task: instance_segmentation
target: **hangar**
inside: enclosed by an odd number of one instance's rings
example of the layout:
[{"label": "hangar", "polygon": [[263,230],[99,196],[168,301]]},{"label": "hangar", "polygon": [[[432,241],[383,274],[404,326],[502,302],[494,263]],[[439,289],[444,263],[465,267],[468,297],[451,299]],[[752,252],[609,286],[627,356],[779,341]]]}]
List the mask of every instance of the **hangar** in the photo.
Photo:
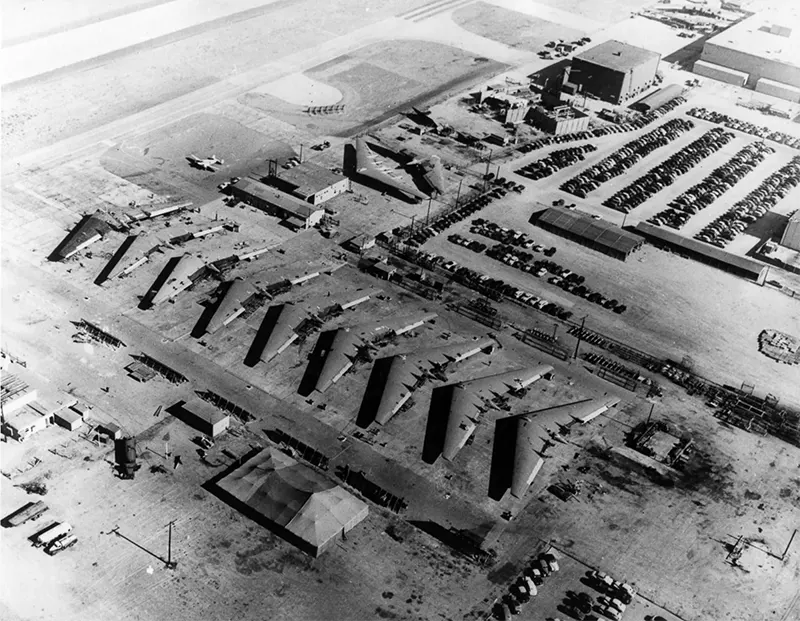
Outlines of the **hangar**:
[{"label": "hangar", "polygon": [[216,482],[215,488],[222,498],[253,519],[312,556],[317,557],[335,544],[337,539],[348,532],[368,516],[369,506],[311,468],[302,464],[272,447],[260,451]]},{"label": "hangar", "polygon": [[557,208],[549,208],[537,216],[536,224],[546,230],[618,259],[625,261],[630,254],[642,246],[645,241],[639,236],[628,232],[618,227],[600,220],[596,220],[589,216],[578,212]]},{"label": "hangar", "polygon": [[313,205],[318,205],[350,189],[350,183],[349,179],[313,162],[305,161],[298,165],[282,171],[267,179],[270,184]]},{"label": "hangar", "polygon": [[230,186],[231,192],[235,198],[282,219],[295,229],[308,229],[319,223],[322,219],[324,212],[321,208],[316,208],[301,200],[253,179],[243,179],[237,183]]},{"label": "hangar", "polygon": [[577,94],[586,94],[614,104],[620,104],[642,93],[654,83],[660,59],[660,54],[615,40],[610,40],[578,54],[574,57],[565,79],[565,86]]}]

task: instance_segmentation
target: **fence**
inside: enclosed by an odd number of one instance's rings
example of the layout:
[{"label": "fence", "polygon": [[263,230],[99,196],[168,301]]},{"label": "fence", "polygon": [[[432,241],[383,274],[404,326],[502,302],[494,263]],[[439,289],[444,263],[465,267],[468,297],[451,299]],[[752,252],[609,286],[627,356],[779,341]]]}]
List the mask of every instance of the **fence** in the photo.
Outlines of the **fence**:
[{"label": "fence", "polygon": [[146,354],[143,353],[136,359],[166,379],[172,383],[177,384],[187,382],[188,380],[185,376],[171,368]]},{"label": "fence", "polygon": [[197,392],[198,396],[205,401],[211,403],[222,410],[232,415],[242,422],[246,423],[256,418],[250,412],[219,395],[209,390]]}]

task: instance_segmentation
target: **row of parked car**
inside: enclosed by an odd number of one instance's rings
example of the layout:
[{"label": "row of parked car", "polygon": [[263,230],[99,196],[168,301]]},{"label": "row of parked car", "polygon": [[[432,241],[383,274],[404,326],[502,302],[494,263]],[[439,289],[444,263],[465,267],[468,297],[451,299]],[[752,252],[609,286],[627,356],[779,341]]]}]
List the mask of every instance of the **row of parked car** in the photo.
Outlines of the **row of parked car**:
[{"label": "row of parked car", "polygon": [[684,133],[692,129],[695,125],[692,121],[681,118],[676,118],[668,121],[662,125],[638,138],[626,144],[605,159],[561,185],[561,189],[580,198],[586,198],[587,194],[596,189],[602,184],[624,173],[642,159],[657,149],[666,146]]},{"label": "row of parked car", "polygon": [[762,217],[794,188],[800,183],[800,156],[794,156],[791,161],[765,179],[756,189],[752,191],[743,199],[734,204],[728,211],[703,229],[694,237],[699,240],[723,248],[757,219]]},{"label": "row of parked car", "polygon": [[800,138],[779,131],[775,131],[765,126],[759,126],[752,123],[734,118],[722,113],[708,110],[702,107],[695,107],[688,111],[687,114],[696,118],[724,125],[729,128],[760,137],[760,138],[780,143],[796,149],[800,149]]},{"label": "row of parked car", "polygon": [[503,197],[507,194],[507,190],[502,187],[496,187],[488,192],[467,201],[458,209],[448,214],[442,216],[438,218],[428,226],[418,229],[406,242],[409,247],[416,248],[423,244],[432,237],[437,235],[454,224],[468,217],[487,206],[493,201]]},{"label": "row of parked car", "polygon": [[479,218],[472,221],[470,231],[473,234],[478,234],[503,244],[522,248],[536,252],[541,252],[550,258],[557,252],[555,247],[548,248],[536,242],[526,234],[509,228],[500,226],[494,222]]},{"label": "row of parked car", "polygon": [[487,245],[476,240],[471,240],[458,234],[452,234],[447,238],[451,243],[465,247],[477,253],[481,253],[485,251],[487,247]]},{"label": "row of parked car", "polygon": [[679,96],[667,102],[658,108],[634,120],[619,124],[605,126],[583,131],[545,137],[520,146],[517,150],[521,153],[527,153],[555,144],[560,144],[596,138],[616,133],[622,133],[642,129],[660,118],[678,106],[686,102],[685,98]]},{"label": "row of parked car", "polygon": [[564,168],[565,168],[585,159],[585,154],[596,151],[597,147],[592,144],[582,145],[554,151],[544,158],[530,163],[514,171],[520,175],[533,180],[545,178]]},{"label": "row of parked car", "polygon": [[677,152],[636,180],[604,201],[603,205],[624,213],[628,213],[633,209],[637,207],[661,190],[670,185],[680,176],[687,173],[703,160],[719,150],[734,138],[734,134],[718,127],[710,130],[694,141]]},{"label": "row of parked car", "polygon": [[528,565],[512,584],[507,592],[499,600],[492,611],[495,618],[503,621],[507,621],[520,613],[523,606],[538,595],[538,587],[543,585],[547,577],[560,570],[557,558],[551,553],[542,553]]},{"label": "row of parked car", "polygon": [[[663,225],[676,229],[682,228],[692,215],[705,208],[748,174],[771,153],[776,153],[774,148],[762,142],[754,142],[744,147],[723,165],[717,168],[701,182],[690,188],[669,203],[669,207],[649,218],[647,222],[659,226]],[[743,222],[753,223],[758,217],[754,215],[743,216]]]}]

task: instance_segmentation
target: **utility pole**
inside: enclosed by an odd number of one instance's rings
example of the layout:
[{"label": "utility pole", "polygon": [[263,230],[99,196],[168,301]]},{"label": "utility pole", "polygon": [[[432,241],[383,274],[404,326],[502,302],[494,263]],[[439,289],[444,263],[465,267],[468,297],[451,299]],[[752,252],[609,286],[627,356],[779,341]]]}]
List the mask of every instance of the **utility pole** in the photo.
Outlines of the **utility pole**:
[{"label": "utility pole", "polygon": [[582,339],[586,316],[581,319],[581,328],[579,332],[575,349],[573,359],[577,359],[580,345]]},{"label": "utility pole", "polygon": [[429,197],[429,201],[427,211],[425,225],[427,227],[429,223],[429,220],[432,202],[433,196]]},{"label": "utility pole", "polygon": [[171,551],[172,537],[172,528],[175,522],[173,519],[168,525],[168,554],[166,564],[166,569],[175,569],[177,566],[177,561],[172,561]]},{"label": "utility pole", "polygon": [[170,457],[170,452],[169,447],[170,435],[168,431],[163,437],[163,441],[165,442],[165,457],[168,458]]},{"label": "utility pole", "polygon": [[646,423],[648,425],[649,425],[653,411],[654,411],[654,403],[651,403],[651,406]]},{"label": "utility pole", "polygon": [[462,177],[459,184],[457,194],[455,205],[455,209],[458,209],[459,202],[462,185],[464,181],[464,178]]},{"label": "utility pole", "polygon": [[554,323],[554,329],[553,336],[553,340],[557,339],[556,338],[558,328],[558,324],[556,323]]}]

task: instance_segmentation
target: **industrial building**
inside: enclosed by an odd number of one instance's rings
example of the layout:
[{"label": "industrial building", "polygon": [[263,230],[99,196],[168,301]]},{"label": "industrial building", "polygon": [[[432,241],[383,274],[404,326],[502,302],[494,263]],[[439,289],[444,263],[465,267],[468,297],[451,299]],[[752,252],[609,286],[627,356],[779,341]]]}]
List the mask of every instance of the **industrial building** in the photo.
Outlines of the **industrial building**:
[{"label": "industrial building", "polygon": [[768,266],[746,257],[739,256],[697,240],[686,237],[662,227],[655,226],[646,222],[639,222],[636,227],[637,232],[646,237],[648,241],[654,245],[705,263],[747,279],[752,280],[761,285],[765,282],[768,271]]},{"label": "industrial building", "polygon": [[230,426],[230,416],[222,412],[215,406],[198,398],[188,403],[179,403],[169,407],[168,412],[201,433],[212,438],[219,436]]},{"label": "industrial building", "polygon": [[281,190],[313,205],[317,205],[329,200],[349,190],[351,185],[349,179],[313,162],[305,161],[293,167],[275,173],[275,175],[266,179],[270,184]]},{"label": "industrial building", "polygon": [[530,124],[550,134],[559,135],[583,131],[589,128],[589,117],[585,114],[569,105],[561,105],[550,109],[541,106],[537,106],[532,109],[529,115]]},{"label": "industrial building", "polygon": [[800,210],[799,210],[789,217],[785,228],[781,238],[781,245],[793,250],[800,252]]},{"label": "industrial building", "polygon": [[772,12],[766,12],[753,15],[706,41],[700,59],[694,66],[694,72],[705,77],[754,89],[759,92],[794,102],[800,102],[800,57],[798,53],[800,46],[800,9],[795,8]]},{"label": "industrial building", "polygon": [[309,204],[272,187],[253,179],[242,179],[238,183],[230,185],[230,191],[235,198],[282,219],[291,227],[297,229],[307,229],[319,224],[323,217],[324,210]]},{"label": "industrial building", "polygon": [[639,95],[654,84],[661,54],[613,40],[609,40],[575,56],[568,71],[565,75],[564,89],[569,93],[587,95],[615,104],[621,104]]},{"label": "industrial building", "polygon": [[683,95],[684,88],[676,84],[670,84],[644,97],[630,107],[645,114],[646,114],[662,106],[676,98]]},{"label": "industrial building", "polygon": [[581,213],[558,208],[549,208],[542,212],[536,219],[536,224],[546,230],[623,261],[632,253],[643,245],[644,240],[637,235],[628,232],[616,226]]},{"label": "industrial building", "polygon": [[311,468],[301,464],[272,446],[257,453],[216,483],[215,489],[221,497],[253,520],[268,528],[305,552],[317,558],[368,516],[369,506]]}]

